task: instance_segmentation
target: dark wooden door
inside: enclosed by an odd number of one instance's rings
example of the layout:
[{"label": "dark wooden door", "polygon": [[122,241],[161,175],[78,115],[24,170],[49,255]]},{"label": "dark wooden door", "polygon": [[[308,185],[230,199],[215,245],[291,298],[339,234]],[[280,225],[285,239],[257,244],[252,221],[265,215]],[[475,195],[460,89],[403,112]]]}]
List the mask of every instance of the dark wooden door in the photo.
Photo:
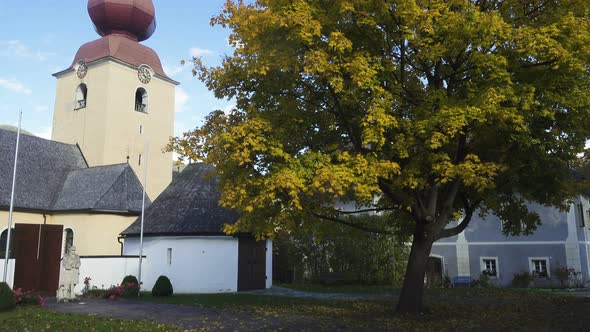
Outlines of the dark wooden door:
[{"label": "dark wooden door", "polygon": [[443,272],[442,259],[438,257],[434,257],[430,256],[427,260],[426,270],[425,274],[426,278],[426,284],[433,286],[440,286],[442,283]]},{"label": "dark wooden door", "polygon": [[257,241],[252,237],[241,237],[239,240],[238,267],[238,291],[252,290],[257,289],[264,289],[266,286],[266,241]]},{"label": "dark wooden door", "polygon": [[14,237],[15,268],[14,279],[14,288],[21,288],[24,290],[35,290],[54,294],[58,287],[60,263],[63,229],[63,225],[15,224]]}]

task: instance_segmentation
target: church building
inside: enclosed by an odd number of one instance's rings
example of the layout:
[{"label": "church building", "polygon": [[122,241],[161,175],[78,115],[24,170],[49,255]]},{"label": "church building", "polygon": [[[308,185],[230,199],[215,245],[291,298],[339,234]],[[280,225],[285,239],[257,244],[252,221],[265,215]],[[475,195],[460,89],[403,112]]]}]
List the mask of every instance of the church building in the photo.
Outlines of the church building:
[{"label": "church building", "polygon": [[[175,88],[178,83],[167,76],[155,51],[140,43],[152,35],[156,29],[155,10],[151,0],[88,0],[88,13],[100,38],[82,45],[68,68],[54,74],[57,82],[52,139],[47,140],[29,135],[20,135],[16,180],[8,282],[15,288],[32,289],[54,293],[57,288],[61,258],[74,245],[81,258],[80,277],[91,277],[95,286],[108,287],[118,283],[128,274],[139,275],[140,226],[144,186],[147,193],[143,256],[144,286],[149,290],[160,274],[168,275],[178,292],[223,292],[271,287],[272,281],[272,244],[270,240],[257,242],[251,234],[227,235],[223,233],[223,224],[235,222],[240,216],[219,206],[219,195],[213,167],[201,164],[190,165],[172,181],[172,153],[163,151],[173,133]],[[8,220],[17,134],[0,128],[0,220]],[[8,228],[0,226],[0,264],[3,260],[8,237]],[[80,283],[77,288],[78,293],[84,285]]]},{"label": "church building", "polygon": [[[54,75],[57,81],[52,136],[52,141],[27,135],[20,136],[15,190],[13,224],[10,256],[19,258],[10,261],[10,274],[14,276],[14,288],[54,290],[59,273],[59,261],[68,248],[75,245],[80,256],[120,256],[123,248],[120,235],[141,213],[144,177],[147,170],[147,206],[170,184],[172,177],[172,153],[162,151],[173,134],[175,87],[178,83],[167,76],[155,51],[140,43],[150,37],[156,29],[155,11],[152,1],[88,0],[88,13],[100,38],[82,45],[74,56],[70,66]],[[0,220],[8,221],[17,133],[0,128],[0,213]],[[4,221],[0,227],[0,258],[3,263],[8,231]]]}]

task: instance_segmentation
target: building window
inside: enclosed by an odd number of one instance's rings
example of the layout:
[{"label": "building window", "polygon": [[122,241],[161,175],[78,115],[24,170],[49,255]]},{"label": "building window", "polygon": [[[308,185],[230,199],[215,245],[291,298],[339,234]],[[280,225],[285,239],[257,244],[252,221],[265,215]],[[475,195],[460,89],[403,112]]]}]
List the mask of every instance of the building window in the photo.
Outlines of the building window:
[{"label": "building window", "polygon": [[75,95],[75,101],[74,110],[77,110],[86,108],[87,102],[87,88],[86,84],[82,83],[77,87]]},{"label": "building window", "polygon": [[172,263],[172,248],[167,248],[167,263],[170,267]]},{"label": "building window", "polygon": [[136,90],[135,97],[135,111],[143,113],[147,113],[148,111],[148,96],[147,91],[143,88],[141,87]]},{"label": "building window", "polygon": [[530,269],[534,277],[545,277],[545,278],[550,276],[549,263],[549,259],[545,257],[532,257],[534,258],[529,258]]},{"label": "building window", "polygon": [[[8,229],[5,229],[0,235],[0,259],[4,259],[6,256],[6,249],[8,234]],[[9,258],[14,258],[14,250],[13,252],[14,244],[14,228],[12,228],[11,232],[10,241]]]},{"label": "building window", "polygon": [[140,125],[139,128],[139,133],[142,134],[142,125]]},{"label": "building window", "polygon": [[142,156],[143,155],[139,154],[138,159],[138,165],[141,166]]},{"label": "building window", "polygon": [[499,276],[498,265],[498,261],[497,257],[482,257],[481,260],[481,268],[482,274],[487,275],[487,276],[496,278]]},{"label": "building window", "polygon": [[73,245],[74,235],[73,230],[69,228],[66,228],[64,231],[64,249],[63,253],[64,255],[68,253]]},{"label": "building window", "polygon": [[585,221],[583,205],[584,204],[580,203],[576,206],[578,207],[579,221],[579,227],[583,228],[584,226],[585,228]]}]

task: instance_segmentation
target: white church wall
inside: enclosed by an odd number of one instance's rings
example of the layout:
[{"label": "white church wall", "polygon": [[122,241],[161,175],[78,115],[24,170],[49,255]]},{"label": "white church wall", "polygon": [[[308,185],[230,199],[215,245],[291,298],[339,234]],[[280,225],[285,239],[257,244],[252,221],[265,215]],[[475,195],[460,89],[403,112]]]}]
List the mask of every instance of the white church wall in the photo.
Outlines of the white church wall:
[{"label": "white church wall", "polygon": [[[91,287],[95,286],[106,290],[112,286],[120,284],[124,277],[128,275],[132,275],[137,276],[138,272],[139,260],[139,256],[97,256],[95,257],[81,257],[80,275],[79,282],[75,289],[76,293],[81,294],[84,287],[84,280],[87,276],[91,278],[90,285]],[[148,264],[148,260],[144,257],[142,265]]]},{"label": "white church wall", "polygon": [[[238,239],[227,236],[181,236],[177,237],[144,237],[143,253],[147,258],[148,263],[142,266],[143,289],[148,291],[152,289],[155,282],[160,275],[165,275],[170,279],[175,293],[203,293],[232,292],[237,291],[238,259]],[[139,238],[126,238],[124,246],[124,255],[139,255]]]},{"label": "white church wall", "polygon": [[[13,287],[14,277],[14,273],[15,259],[9,259],[7,270],[7,279],[6,281],[8,285],[12,288]],[[4,265],[5,261],[4,259],[0,259],[0,273],[4,274],[3,273]],[[0,278],[4,277],[0,274]],[[4,281],[2,280],[0,279],[0,281]]]}]

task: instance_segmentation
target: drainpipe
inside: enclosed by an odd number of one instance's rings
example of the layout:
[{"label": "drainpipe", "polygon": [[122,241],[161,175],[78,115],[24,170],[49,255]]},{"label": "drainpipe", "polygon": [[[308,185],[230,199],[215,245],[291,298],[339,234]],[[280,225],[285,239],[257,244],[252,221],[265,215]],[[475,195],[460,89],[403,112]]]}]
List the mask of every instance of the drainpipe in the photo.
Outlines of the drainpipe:
[{"label": "drainpipe", "polygon": [[123,256],[123,242],[121,242],[121,239],[124,237],[120,236],[116,238],[118,239],[117,240],[121,247],[120,251],[120,255]]},{"label": "drainpipe", "polygon": [[44,220],[43,224],[46,225],[47,220],[46,215],[47,214],[42,214]]}]

